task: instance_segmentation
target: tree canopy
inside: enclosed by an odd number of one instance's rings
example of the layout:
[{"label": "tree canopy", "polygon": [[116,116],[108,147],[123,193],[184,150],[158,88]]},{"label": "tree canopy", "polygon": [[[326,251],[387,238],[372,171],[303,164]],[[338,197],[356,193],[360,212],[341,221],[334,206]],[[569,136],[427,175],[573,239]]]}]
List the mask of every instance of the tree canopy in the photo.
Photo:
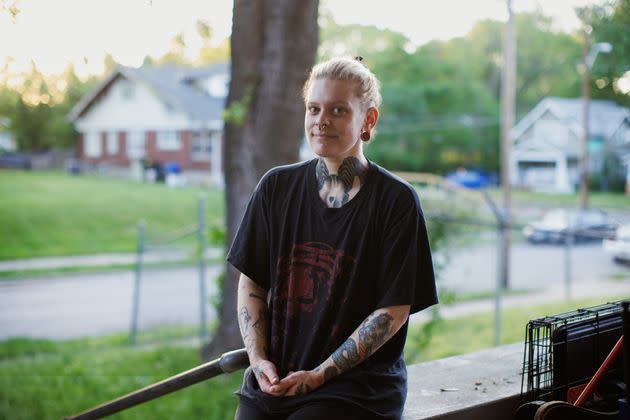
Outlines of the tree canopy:
[{"label": "tree canopy", "polygon": [[[464,165],[497,172],[499,164],[499,116],[503,23],[491,20],[481,20],[464,36],[445,41],[435,41],[416,47],[401,33],[373,26],[337,24],[327,12],[319,15],[321,34],[318,49],[319,60],[338,55],[360,55],[381,81],[384,100],[376,138],[366,149],[369,157],[395,170],[429,171],[443,173]],[[62,75],[42,75],[34,64],[26,74],[10,74],[10,63],[6,62],[0,69],[0,115],[9,119],[11,129],[21,149],[34,150],[71,145],[75,140],[72,128],[64,118],[68,111],[94,83],[96,79],[79,80],[70,65]],[[517,52],[517,121],[545,96],[579,97],[582,36],[556,31],[552,19],[537,12],[516,14]],[[617,0],[590,9],[588,24],[592,25],[592,42],[610,42],[613,46],[612,53],[599,56],[592,70],[592,97],[610,99],[630,107],[630,0]],[[167,63],[195,66],[228,61],[230,54],[230,39],[216,40],[212,29],[205,21],[197,21],[195,36],[199,37],[201,46],[194,54],[187,52],[188,39],[182,32],[173,38],[170,48],[161,57],[145,57],[145,64],[156,65]],[[105,71],[111,71],[117,63],[109,54],[104,61]]]}]

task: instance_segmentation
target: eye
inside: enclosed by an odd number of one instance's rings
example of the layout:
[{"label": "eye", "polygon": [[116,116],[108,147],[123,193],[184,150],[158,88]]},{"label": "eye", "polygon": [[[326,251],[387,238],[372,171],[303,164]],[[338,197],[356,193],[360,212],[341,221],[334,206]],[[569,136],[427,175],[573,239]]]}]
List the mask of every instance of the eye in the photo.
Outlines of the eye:
[{"label": "eye", "polygon": [[317,114],[319,111],[319,107],[315,106],[309,106],[307,109],[310,114]]},{"label": "eye", "polygon": [[334,107],[332,111],[333,111],[333,114],[337,115],[341,115],[345,113],[345,109],[341,107]]}]

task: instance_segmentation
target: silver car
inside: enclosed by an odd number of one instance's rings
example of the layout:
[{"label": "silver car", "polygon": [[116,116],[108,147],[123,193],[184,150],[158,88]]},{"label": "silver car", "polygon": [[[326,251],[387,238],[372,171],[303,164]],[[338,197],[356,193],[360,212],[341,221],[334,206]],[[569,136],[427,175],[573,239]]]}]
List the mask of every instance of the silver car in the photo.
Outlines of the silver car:
[{"label": "silver car", "polygon": [[572,232],[573,242],[597,241],[614,236],[616,226],[605,212],[599,209],[592,208],[583,210],[569,209],[553,209],[546,213],[541,220],[533,222],[524,227],[523,234],[528,241],[535,244],[542,243],[555,243],[559,244],[564,243],[569,238],[568,234]]},{"label": "silver car", "polygon": [[618,227],[613,238],[603,240],[603,247],[606,252],[612,255],[613,261],[620,264],[630,265],[630,224],[628,225],[623,225]]}]

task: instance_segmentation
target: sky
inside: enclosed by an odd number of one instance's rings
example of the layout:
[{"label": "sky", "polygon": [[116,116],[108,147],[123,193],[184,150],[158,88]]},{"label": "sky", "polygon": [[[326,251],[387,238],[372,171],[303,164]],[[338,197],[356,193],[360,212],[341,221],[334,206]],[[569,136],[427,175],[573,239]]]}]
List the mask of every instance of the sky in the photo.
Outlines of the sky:
[{"label": "sky", "polygon": [[[131,66],[140,66],[145,55],[160,56],[170,48],[174,35],[183,32],[190,55],[200,46],[195,24],[197,20],[205,20],[213,29],[216,43],[230,35],[231,28],[232,0],[0,0],[0,4],[17,2],[20,13],[14,20],[9,13],[0,11],[0,68],[10,59],[10,72],[20,72],[28,69],[32,60],[44,74],[61,73],[70,61],[80,76],[102,73],[104,55],[110,53],[118,63]],[[478,20],[486,18],[506,20],[506,0],[320,0],[321,7],[329,11],[339,24],[356,23],[390,29],[404,33],[416,47],[432,39],[444,40],[465,35]],[[515,12],[540,9],[545,14],[553,17],[558,30],[571,31],[579,26],[573,7],[598,3],[602,0],[512,0]]]}]

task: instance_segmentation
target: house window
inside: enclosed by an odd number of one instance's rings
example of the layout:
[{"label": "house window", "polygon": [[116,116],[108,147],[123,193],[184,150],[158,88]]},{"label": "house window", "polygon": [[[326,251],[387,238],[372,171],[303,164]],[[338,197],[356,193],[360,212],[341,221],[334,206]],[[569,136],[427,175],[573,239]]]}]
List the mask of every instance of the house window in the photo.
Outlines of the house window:
[{"label": "house window", "polygon": [[126,153],[128,158],[133,159],[138,159],[144,157],[145,153],[145,133],[141,131],[133,131],[128,133],[127,140]]},{"label": "house window", "polygon": [[178,131],[159,131],[157,134],[157,145],[158,149],[166,151],[176,151],[181,149],[181,139]]},{"label": "house window", "polygon": [[85,147],[84,151],[86,157],[100,157],[101,153],[101,141],[100,136],[98,132],[89,132],[84,135],[84,147]]},{"label": "house window", "polygon": [[110,133],[106,133],[106,146],[107,154],[112,155],[113,155],[117,154],[119,150],[117,133],[115,132],[108,132]]},{"label": "house window", "polygon": [[560,122],[553,120],[538,120],[534,128],[534,135],[541,141],[554,143],[559,146],[567,146],[568,136],[567,128]]},{"label": "house window", "polygon": [[223,98],[227,96],[229,89],[229,77],[226,73],[221,75],[217,75],[205,80],[205,89],[208,94],[215,97]]},{"label": "house window", "polygon": [[200,131],[195,131],[197,132],[193,132],[192,143],[192,158],[195,160],[209,160],[211,156],[212,150],[212,143],[213,139],[220,135],[215,131],[206,131],[206,136],[204,137]]},{"label": "house window", "polygon": [[134,95],[134,88],[133,84],[129,81],[125,80],[121,82],[121,95],[124,100],[128,100],[133,99]]}]

